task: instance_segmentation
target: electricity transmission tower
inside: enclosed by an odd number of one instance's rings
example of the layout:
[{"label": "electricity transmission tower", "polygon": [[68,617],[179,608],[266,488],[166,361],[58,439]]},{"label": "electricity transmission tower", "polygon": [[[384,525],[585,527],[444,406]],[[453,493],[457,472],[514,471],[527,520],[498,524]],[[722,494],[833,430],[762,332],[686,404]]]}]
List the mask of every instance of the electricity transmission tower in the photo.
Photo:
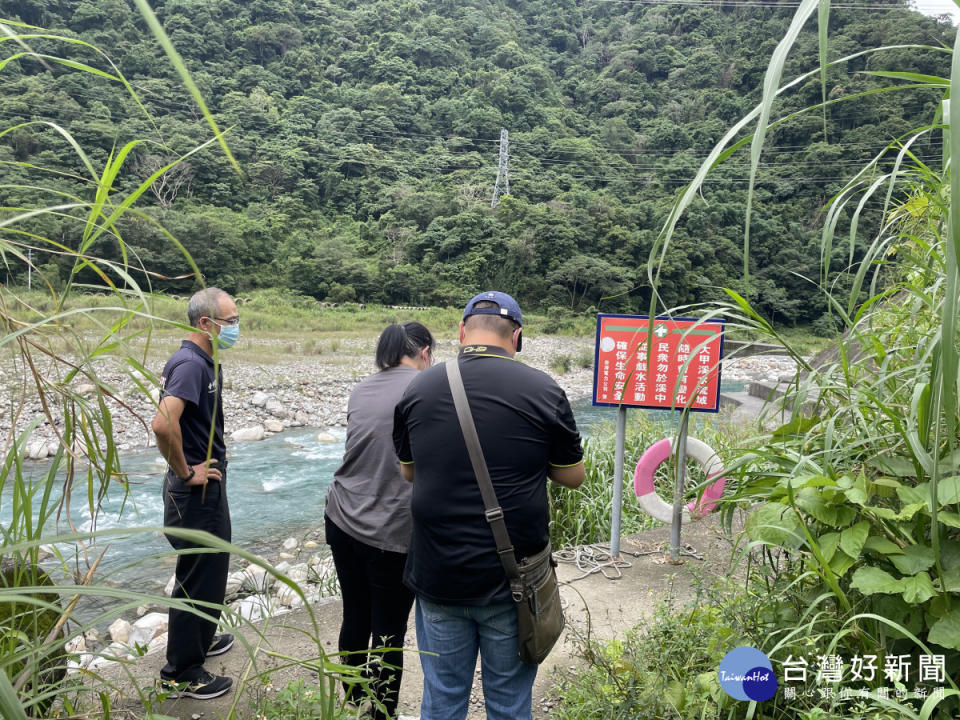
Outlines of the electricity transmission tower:
[{"label": "electricity transmission tower", "polygon": [[503,184],[503,194],[510,195],[509,183],[508,162],[508,132],[504,127],[501,131],[498,174],[496,180],[491,203],[492,209],[497,207],[500,193],[501,181]]}]

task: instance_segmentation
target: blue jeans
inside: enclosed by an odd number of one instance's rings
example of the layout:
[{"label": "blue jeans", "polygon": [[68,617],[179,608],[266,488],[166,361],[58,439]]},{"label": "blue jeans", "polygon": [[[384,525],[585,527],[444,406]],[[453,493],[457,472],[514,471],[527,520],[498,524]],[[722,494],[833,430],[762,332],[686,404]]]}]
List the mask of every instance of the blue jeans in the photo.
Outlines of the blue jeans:
[{"label": "blue jeans", "polygon": [[483,692],[488,720],[532,720],[532,688],[539,666],[522,663],[518,656],[516,609],[512,601],[481,607],[439,605],[418,597],[416,604],[416,622],[417,638],[424,678],[424,687],[421,708],[421,720],[461,720],[466,717],[478,650],[481,658]]}]

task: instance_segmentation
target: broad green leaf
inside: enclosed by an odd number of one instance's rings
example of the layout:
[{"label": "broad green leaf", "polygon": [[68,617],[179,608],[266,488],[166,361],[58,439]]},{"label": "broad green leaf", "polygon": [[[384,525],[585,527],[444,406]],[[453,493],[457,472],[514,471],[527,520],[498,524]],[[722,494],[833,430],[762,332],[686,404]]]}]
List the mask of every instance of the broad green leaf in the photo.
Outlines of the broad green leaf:
[{"label": "broad green leaf", "polygon": [[799,521],[791,507],[778,503],[768,503],[750,514],[745,524],[745,531],[752,540],[788,547],[796,547],[799,543]]},{"label": "broad green leaf", "polygon": [[842,531],[840,538],[840,546],[844,553],[853,558],[859,557],[869,533],[871,525],[868,520],[862,520],[853,526]]},{"label": "broad green leaf", "polygon": [[[937,497],[939,505],[942,506],[960,503],[960,476],[952,476],[940,479],[937,485]],[[942,518],[942,513],[937,515]]]},{"label": "broad green leaf", "polygon": [[837,507],[826,500],[821,492],[817,489],[808,487],[802,489],[796,494],[795,499],[797,507],[807,514],[824,524],[833,527],[837,526]]},{"label": "broad green leaf", "polygon": [[[898,488],[903,484],[898,481],[890,478],[879,477],[870,481],[874,485],[894,488]],[[909,463],[909,471],[911,475],[916,471],[912,463]]]},{"label": "broad green leaf", "polygon": [[945,540],[940,542],[939,557],[941,567],[946,568],[960,568],[960,542],[953,540]]},{"label": "broad green leaf", "polygon": [[829,564],[834,555],[841,538],[840,534],[836,532],[831,532],[823,535],[816,540],[824,560]]},{"label": "broad green leaf", "polygon": [[871,604],[877,614],[887,619],[890,625],[887,631],[891,636],[901,638],[908,636],[894,628],[902,628],[913,634],[919,633],[924,627],[924,620],[923,615],[913,604],[905,602],[901,594],[894,595],[875,595],[871,597]]},{"label": "broad green leaf", "polygon": [[838,576],[843,576],[853,565],[856,561],[856,558],[850,556],[841,550],[841,551],[836,552],[829,564],[832,571]]},{"label": "broad green leaf", "polygon": [[938,644],[951,649],[960,650],[960,608],[955,608],[931,626],[928,636],[928,640],[932,643]]},{"label": "broad green leaf", "polygon": [[945,511],[939,511],[937,514],[937,518],[939,522],[954,528],[960,528],[960,513]]},{"label": "broad green leaf", "polygon": [[855,478],[849,475],[843,475],[837,478],[836,483],[837,487],[845,490],[853,487],[855,483]]},{"label": "broad green leaf", "polygon": [[891,562],[896,566],[899,571],[905,575],[914,575],[930,568],[935,562],[935,556],[932,547],[921,545],[912,545],[903,549],[902,553],[889,556]]},{"label": "broad green leaf", "polygon": [[794,436],[804,436],[821,421],[819,417],[812,417],[797,414],[790,421],[771,432],[774,438],[788,438]]},{"label": "broad green leaf", "polygon": [[897,495],[904,504],[927,504],[929,500],[929,483],[923,483],[916,486],[909,486],[901,485],[897,490]]},{"label": "broad green leaf", "polygon": [[905,505],[895,517],[900,520],[910,520],[919,511],[928,509],[928,502],[920,502],[911,504]]},{"label": "broad green leaf", "polygon": [[862,506],[866,505],[869,498],[865,490],[860,487],[853,487],[844,491],[844,494],[849,501],[855,504]]},{"label": "broad green leaf", "polygon": [[864,543],[864,549],[871,550],[883,554],[893,554],[902,552],[902,548],[895,543],[886,538],[879,536],[869,536]]},{"label": "broad green leaf", "polygon": [[664,692],[664,697],[670,705],[680,711],[686,706],[686,692],[684,684],[676,680],[672,680],[667,686]]},{"label": "broad green leaf", "polygon": [[837,483],[832,478],[821,475],[815,475],[804,478],[796,479],[792,481],[795,487],[823,488],[824,487],[836,487]]},{"label": "broad green leaf", "polygon": [[936,592],[930,577],[927,572],[922,572],[912,577],[907,577],[902,579],[903,587],[903,597],[906,602],[916,604],[922,603],[934,596]]},{"label": "broad green leaf", "polygon": [[954,567],[956,568],[945,569],[941,577],[944,592],[960,592],[960,567]]},{"label": "broad green leaf", "polygon": [[[906,458],[898,456],[892,457],[882,457],[874,458],[868,465],[885,473],[897,477],[916,477],[916,467],[913,462]],[[878,484],[882,482],[894,486],[899,485],[895,480],[884,478],[879,478],[871,482]]]},{"label": "broad green leaf", "polygon": [[851,587],[860,591],[865,595],[869,595],[877,593],[901,593],[903,589],[903,584],[901,580],[878,568],[872,567],[861,567],[856,570],[851,580]]}]

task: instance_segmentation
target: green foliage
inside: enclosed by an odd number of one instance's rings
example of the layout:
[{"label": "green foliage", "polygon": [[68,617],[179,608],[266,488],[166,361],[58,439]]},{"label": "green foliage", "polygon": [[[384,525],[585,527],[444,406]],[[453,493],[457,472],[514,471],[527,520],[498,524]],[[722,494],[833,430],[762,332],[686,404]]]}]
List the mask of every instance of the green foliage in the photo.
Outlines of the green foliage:
[{"label": "green foliage", "polygon": [[[550,713],[559,720],[617,720],[628,717],[638,720],[720,720],[735,703],[720,688],[717,669],[725,653],[735,647],[736,633],[717,606],[701,601],[676,612],[664,604],[658,605],[651,618],[629,630],[624,638],[611,641],[580,640],[578,652],[587,664],[586,668],[562,673],[555,689],[560,701],[559,708]],[[725,602],[730,605],[729,594]]]},{"label": "green foliage", "polygon": [[[130,170],[134,153],[146,142],[135,133],[157,131],[156,124],[125,75],[95,47],[71,37],[38,36],[19,25],[12,31],[4,23],[6,47],[19,47],[12,58],[43,67],[57,64],[56,80],[65,88],[81,91],[88,76],[97,78],[101,91],[114,86],[124,91],[134,122],[118,129],[94,116],[104,108],[94,104],[80,111],[72,132],[59,124],[13,123],[0,130],[0,138],[16,137],[41,125],[59,139],[58,154],[28,144],[22,149],[31,162],[4,161],[4,168],[21,175],[5,188],[11,203],[0,211],[0,255],[7,266],[33,261],[37,291],[0,283],[0,346],[3,350],[5,381],[15,388],[8,411],[11,419],[41,411],[24,432],[8,437],[0,457],[0,499],[6,515],[0,531],[0,710],[3,718],[50,717],[50,711],[82,717],[111,717],[113,682],[91,669],[63,681],[68,658],[63,644],[139,605],[169,606],[206,616],[207,608],[116,585],[100,574],[101,547],[113,541],[135,541],[139,534],[155,536],[161,528],[105,529],[101,501],[109,492],[125,497],[128,479],[122,468],[111,414],[118,408],[137,414],[114,389],[115,374],[122,371],[144,397],[159,384],[147,366],[146,354],[154,327],[177,324],[154,311],[171,312],[175,304],[150,292],[151,272],[125,238],[130,215],[152,232],[150,252],[168,250],[195,280],[202,277],[191,256],[171,233],[134,207],[160,175],[220,138],[216,133],[145,176]],[[57,432],[57,450],[46,473],[37,477],[24,465],[31,433],[43,419]],[[165,529],[206,551],[232,553],[262,567],[305,598],[297,585],[260,559],[204,532]],[[125,4],[79,4],[75,18],[83,27],[101,27],[106,18],[128,17]],[[357,676],[357,670],[330,664],[318,639],[316,668],[331,688],[335,678]],[[147,688],[133,686],[133,694],[150,718],[157,700],[151,679]],[[110,149],[102,153],[86,131],[93,126],[110,138]],[[42,58],[28,51],[33,42],[69,51],[63,56],[47,53]],[[0,62],[0,71],[20,77],[15,63]],[[40,562],[40,547],[53,547],[53,557]],[[199,117],[217,126],[201,101]],[[166,44],[164,32],[154,24],[156,39]],[[91,530],[78,531],[77,513]],[[246,646],[255,663],[257,642]],[[315,620],[309,613],[314,640],[319,635]],[[153,11],[137,0],[146,20]],[[92,385],[92,394],[78,391],[81,384]],[[246,627],[248,637],[262,631]]]},{"label": "green foliage", "polygon": [[[739,191],[752,163],[741,153],[713,173],[675,228],[653,288],[642,272],[675,196],[728,125],[758,102],[767,51],[789,26],[793,7],[697,7],[632,3],[613,14],[606,3],[546,5],[540,0],[499,3],[374,3],[159,3],[154,10],[169,39],[159,49],[142,14],[119,2],[0,2],[0,15],[49,27],[65,37],[93,42],[114,57],[117,67],[102,70],[138,88],[138,102],[101,74],[58,76],[27,55],[8,64],[1,108],[12,129],[0,143],[0,183],[10,209],[52,203],[24,162],[53,169],[43,188],[80,197],[87,170],[56,130],[35,120],[53,120],[80,143],[92,163],[105,163],[118,137],[143,138],[129,155],[135,173],[118,177],[129,186],[151,177],[139,212],[116,219],[124,247],[103,236],[96,253],[117,262],[125,250],[153,274],[133,269],[139,285],[187,295],[197,284],[176,244],[165,242],[158,221],[181,240],[208,282],[238,294],[278,285],[326,302],[457,306],[485,286],[509,289],[527,309],[594,307],[603,312],[646,310],[653,296],[666,306],[721,299],[720,287],[740,288],[744,261],[740,239],[746,206]],[[836,64],[776,101],[785,119],[770,128],[763,157],[753,169],[755,206],[751,224],[751,301],[780,324],[811,323],[828,309],[816,286],[820,258],[814,220],[853,162],[869,159],[877,141],[898,137],[927,118],[937,98],[927,90],[861,96],[854,110],[837,103],[823,114],[793,114],[813,102],[892,88],[904,80],[878,73],[886,69],[945,76],[949,59],[929,46],[950,45],[954,29],[890,1],[881,9],[837,8],[831,15],[829,61],[864,48],[866,42],[913,45]],[[510,194],[489,208],[502,127],[510,130]],[[75,215],[65,211],[27,223],[43,237],[63,239],[71,249]],[[66,43],[32,31],[27,44],[45,55],[58,56]],[[25,284],[26,260],[7,255],[9,282]],[[796,46],[815,53],[820,44],[816,29],[803,27]],[[76,59],[94,66],[101,56],[75,43]],[[938,152],[936,142],[923,140],[912,148],[922,158]],[[230,151],[187,153],[212,139]],[[91,267],[79,267],[79,282],[102,284]],[[788,56],[783,72],[799,70],[801,61]],[[848,264],[845,251],[836,249],[835,268]],[[71,268],[57,261],[64,280]]]},{"label": "green foliage", "polygon": [[355,713],[340,706],[336,699],[336,689],[329,686],[306,682],[301,678],[276,691],[270,683],[266,683],[260,696],[251,709],[258,720],[338,720],[355,717]]},{"label": "green foliage", "polygon": [[549,368],[555,373],[560,374],[566,374],[570,369],[572,364],[572,360],[569,354],[555,354],[549,359],[548,364]]},{"label": "green foliage", "polygon": [[[570,490],[548,482],[548,493],[550,501],[550,534],[553,547],[558,548],[609,542],[612,520],[614,470],[615,466],[615,431],[611,425],[603,425],[584,441],[585,480],[577,490]],[[633,411],[628,416],[625,440],[621,519],[621,535],[629,535],[661,525],[642,510],[636,500],[633,483],[634,468],[643,453],[652,443],[677,433],[676,417],[673,413]],[[728,448],[739,436],[737,429],[714,417],[694,416],[690,423],[690,435],[702,440],[723,456]],[[659,495],[668,502],[672,502],[675,474],[669,463],[663,463],[655,475],[655,486]],[[688,465],[685,502],[693,501],[706,484],[700,467],[691,461]]]},{"label": "green foliage", "polygon": [[[949,418],[958,408],[938,405],[931,392],[942,350],[937,309],[948,299],[937,273],[927,269],[945,267],[944,246],[938,243],[926,246],[924,255],[907,254],[878,287],[895,287],[901,291],[865,305],[831,354],[819,357],[815,370],[792,387],[782,406],[795,409],[792,421],[772,431],[767,443],[743,456],[738,499],[766,503],[751,511],[746,524],[747,535],[757,545],[779,548],[775,554],[762,554],[761,570],[803,597],[793,616],[811,615],[812,609],[801,604],[819,596],[818,633],[809,628],[801,639],[781,627],[775,655],[784,656],[814,636],[836,648],[839,655],[871,653],[915,655],[929,651],[945,656],[948,669],[960,663],[960,624],[948,598],[960,587],[960,547],[956,439],[951,439]],[[933,717],[947,717],[956,711],[955,698],[946,698]],[[817,414],[807,415],[801,409],[815,406]],[[936,214],[930,214],[925,221],[936,224]]]},{"label": "green foliage", "polygon": [[595,358],[593,349],[585,347],[577,351],[572,361],[575,366],[582,369],[592,369]]}]

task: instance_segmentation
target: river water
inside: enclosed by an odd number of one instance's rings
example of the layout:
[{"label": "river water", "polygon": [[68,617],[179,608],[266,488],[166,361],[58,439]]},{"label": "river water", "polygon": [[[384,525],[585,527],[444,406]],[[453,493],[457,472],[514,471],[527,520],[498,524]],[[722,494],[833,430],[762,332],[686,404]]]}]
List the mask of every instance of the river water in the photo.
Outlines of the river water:
[{"label": "river water", "polygon": [[[284,537],[302,537],[308,532],[322,527],[325,492],[343,455],[345,430],[341,428],[330,431],[338,442],[318,442],[318,429],[294,428],[256,443],[231,443],[228,488],[234,544],[266,558],[276,557]],[[163,512],[160,488],[165,465],[155,449],[123,455],[122,468],[129,480],[129,495],[120,483],[113,484],[98,516],[95,530],[140,529],[128,536],[112,535],[87,541],[91,559],[106,550],[97,575],[100,582],[158,594],[171,575],[175,559],[161,532],[142,530],[161,527]],[[587,399],[573,405],[580,427],[585,436],[601,422],[615,422],[616,408],[593,407]],[[78,532],[91,532],[85,487],[78,487],[72,497],[71,515]],[[25,467],[28,479],[40,486],[49,468],[49,462],[34,462]],[[9,489],[0,496],[0,526],[10,527],[12,506]],[[73,543],[62,543],[58,548],[64,555],[74,555]],[[674,413],[655,411],[667,426]],[[56,527],[62,535],[71,531],[63,518]]]}]

